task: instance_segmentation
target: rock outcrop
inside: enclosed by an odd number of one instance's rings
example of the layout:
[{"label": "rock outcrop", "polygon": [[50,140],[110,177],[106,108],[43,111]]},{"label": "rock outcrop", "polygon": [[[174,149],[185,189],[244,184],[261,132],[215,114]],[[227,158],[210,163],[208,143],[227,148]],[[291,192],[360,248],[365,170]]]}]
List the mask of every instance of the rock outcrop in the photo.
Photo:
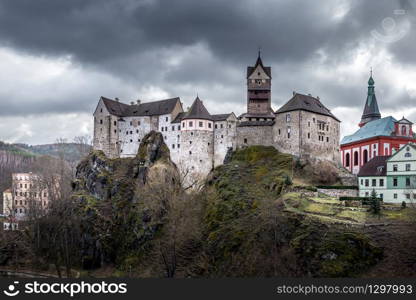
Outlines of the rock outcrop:
[{"label": "rock outcrop", "polygon": [[98,267],[107,262],[113,263],[125,259],[129,254],[129,250],[139,248],[146,240],[151,239],[157,228],[153,225],[149,225],[150,218],[141,206],[140,191],[151,181],[180,183],[179,174],[175,165],[170,159],[169,151],[163,141],[163,137],[160,133],[152,131],[143,138],[137,156],[133,158],[108,159],[102,151],[94,151],[77,166],[76,179],[73,185],[75,199],[80,203],[79,212],[83,218],[82,226],[83,230],[83,263],[85,268]]}]

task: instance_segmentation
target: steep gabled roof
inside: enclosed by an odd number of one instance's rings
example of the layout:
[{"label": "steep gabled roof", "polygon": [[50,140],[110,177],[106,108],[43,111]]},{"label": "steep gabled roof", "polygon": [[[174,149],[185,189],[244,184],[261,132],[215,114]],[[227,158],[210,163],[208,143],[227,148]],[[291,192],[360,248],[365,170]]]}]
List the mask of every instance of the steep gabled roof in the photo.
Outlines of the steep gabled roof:
[{"label": "steep gabled roof", "polygon": [[186,113],[182,119],[201,119],[212,120],[212,117],[208,111],[205,107],[202,101],[201,101],[198,96],[194,101],[188,112],[186,112]]},{"label": "steep gabled roof", "polygon": [[105,97],[101,97],[108,111],[112,114],[120,117],[137,116],[145,116],[162,115],[171,113],[175,107],[178,101],[181,102],[179,97],[156,101],[130,105],[119,102]]},{"label": "steep gabled roof", "polygon": [[414,124],[412,122],[407,119],[403,117],[402,116],[402,120],[401,118],[398,122],[397,120],[398,123],[407,124]]},{"label": "steep gabled roof", "polygon": [[128,108],[129,105],[122,103],[118,101],[114,100],[101,96],[101,99],[106,107],[110,114],[117,116],[124,116],[127,114]]},{"label": "steep gabled roof", "polygon": [[185,112],[180,112],[171,123],[180,123],[185,114]]},{"label": "steep gabled roof", "polygon": [[217,114],[211,115],[213,121],[223,121],[227,120],[227,118],[233,113],[230,113],[226,114]]},{"label": "steep gabled roof", "polygon": [[320,100],[309,95],[299,94],[301,93],[295,93],[291,99],[278,110],[277,109],[276,114],[299,110],[302,110],[311,112],[332,117],[336,120],[339,121],[331,112],[331,111],[324,106],[320,101]]},{"label": "steep gabled roof", "polygon": [[387,117],[380,119],[371,121],[367,123],[353,134],[345,137],[341,140],[341,145],[347,144],[358,141],[373,137],[382,136],[391,136],[394,131],[394,123],[397,122],[396,119],[391,116]]},{"label": "steep gabled roof", "polygon": [[262,60],[259,52],[259,55],[256,62],[255,66],[248,66],[247,69],[247,78],[252,74],[257,67],[258,66],[260,65],[264,71],[270,78],[270,79],[272,78],[271,73],[271,67],[265,67],[262,62]]},{"label": "steep gabled roof", "polygon": [[359,177],[364,176],[386,176],[387,162],[390,156],[376,156],[361,167],[359,172],[358,175]]}]

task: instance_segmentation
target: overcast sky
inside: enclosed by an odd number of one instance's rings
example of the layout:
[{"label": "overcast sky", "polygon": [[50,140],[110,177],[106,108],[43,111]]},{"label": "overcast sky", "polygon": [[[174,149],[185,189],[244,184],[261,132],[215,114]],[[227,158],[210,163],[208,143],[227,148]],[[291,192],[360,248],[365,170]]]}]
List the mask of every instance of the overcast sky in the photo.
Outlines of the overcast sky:
[{"label": "overcast sky", "polygon": [[290,99],[293,91],[320,96],[321,101],[342,121],[342,135],[356,131],[365,101],[370,67],[373,68],[378,103],[383,116],[406,117],[416,123],[416,1],[366,0],[285,0],[87,0],[1,0],[0,5],[0,140],[33,144],[51,143],[62,137],[72,141],[74,136],[92,134],[92,114],[100,96],[118,97],[125,103],[138,99],[149,101],[179,96],[186,107],[191,104],[197,93],[211,113],[234,112],[238,115],[244,112],[246,103],[245,73],[247,65],[254,65],[260,46],[264,64],[272,67],[272,103],[275,110]]}]

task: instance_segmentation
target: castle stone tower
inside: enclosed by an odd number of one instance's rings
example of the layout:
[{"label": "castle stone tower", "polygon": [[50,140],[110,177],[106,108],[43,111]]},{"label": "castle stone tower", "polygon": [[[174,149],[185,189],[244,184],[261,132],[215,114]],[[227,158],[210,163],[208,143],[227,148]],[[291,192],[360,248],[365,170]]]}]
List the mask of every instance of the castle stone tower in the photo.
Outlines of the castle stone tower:
[{"label": "castle stone tower", "polygon": [[197,97],[194,101],[188,112],[185,113],[181,121],[181,155],[180,159],[182,168],[181,173],[186,173],[185,183],[190,184],[193,180],[198,181],[203,179],[210,172],[213,167],[214,145],[213,132],[214,134],[214,122],[212,117],[205,107],[202,101]]},{"label": "castle stone tower", "polygon": [[270,113],[273,113],[271,106],[271,67],[266,67],[263,65],[261,57],[259,53],[255,66],[247,66],[247,115],[270,115]]}]

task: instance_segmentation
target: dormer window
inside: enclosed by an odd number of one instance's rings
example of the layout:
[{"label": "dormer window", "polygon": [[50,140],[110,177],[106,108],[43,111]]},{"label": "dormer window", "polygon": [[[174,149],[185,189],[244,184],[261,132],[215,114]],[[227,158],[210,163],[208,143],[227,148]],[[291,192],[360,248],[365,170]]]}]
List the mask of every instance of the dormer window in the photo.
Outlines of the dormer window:
[{"label": "dormer window", "polygon": [[407,134],[407,130],[405,125],[404,124],[401,128],[401,134],[404,136],[408,135]]}]

